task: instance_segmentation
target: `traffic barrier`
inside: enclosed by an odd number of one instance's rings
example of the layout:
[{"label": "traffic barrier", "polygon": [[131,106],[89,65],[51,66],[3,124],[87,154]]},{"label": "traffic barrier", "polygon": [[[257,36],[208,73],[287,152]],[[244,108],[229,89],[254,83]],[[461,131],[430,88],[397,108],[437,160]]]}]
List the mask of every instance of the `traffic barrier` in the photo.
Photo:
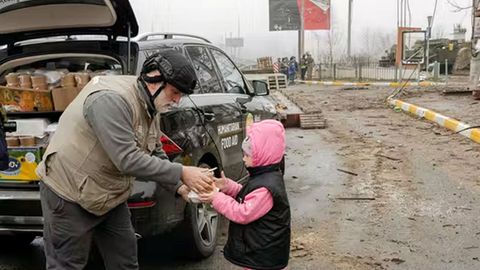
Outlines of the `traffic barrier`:
[{"label": "traffic barrier", "polygon": [[480,128],[471,128],[471,126],[454,119],[435,112],[428,109],[417,106],[400,100],[389,98],[388,103],[406,112],[439,124],[441,126],[458,133],[472,140],[477,143],[480,143]]},{"label": "traffic barrier", "polygon": [[299,80],[295,80],[295,82],[301,83],[309,85],[313,85],[336,86],[375,86],[398,87],[406,87],[419,86],[423,87],[436,86],[444,86],[447,84],[443,82],[432,82],[428,81],[416,82],[353,82],[331,81],[311,81]]}]

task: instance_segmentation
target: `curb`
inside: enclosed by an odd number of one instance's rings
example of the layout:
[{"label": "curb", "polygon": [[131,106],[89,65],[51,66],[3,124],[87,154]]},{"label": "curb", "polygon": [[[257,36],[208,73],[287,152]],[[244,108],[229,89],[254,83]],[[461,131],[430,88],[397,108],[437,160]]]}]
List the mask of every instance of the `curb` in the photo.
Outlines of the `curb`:
[{"label": "curb", "polygon": [[376,86],[399,87],[406,87],[419,86],[423,87],[436,86],[444,86],[447,84],[444,82],[433,82],[429,81],[417,82],[353,82],[331,81],[309,81],[295,80],[295,82],[301,83],[309,85],[313,85],[336,86]]},{"label": "curb", "polygon": [[475,128],[464,130],[471,126],[454,119],[424,108],[399,100],[395,99],[388,99],[388,103],[396,107],[400,108],[404,111],[408,113],[416,115],[420,117],[436,123],[443,127],[444,127],[455,132],[462,131],[458,133],[472,140],[477,143],[480,143],[480,128]]}]

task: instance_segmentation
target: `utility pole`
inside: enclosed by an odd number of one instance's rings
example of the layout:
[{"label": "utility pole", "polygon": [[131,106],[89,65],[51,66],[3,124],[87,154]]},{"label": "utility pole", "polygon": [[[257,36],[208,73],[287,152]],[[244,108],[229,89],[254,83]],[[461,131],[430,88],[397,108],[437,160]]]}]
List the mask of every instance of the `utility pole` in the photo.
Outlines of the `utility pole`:
[{"label": "utility pole", "polygon": [[349,0],[348,9],[348,28],[347,51],[348,58],[352,57],[351,56],[351,33],[352,15],[352,8],[353,0]]},{"label": "utility pole", "polygon": [[425,60],[426,66],[426,71],[428,75],[429,59],[429,41],[431,37],[431,32],[432,16],[427,16],[427,20],[428,24],[427,28],[426,47],[426,62]]},{"label": "utility pole", "polygon": [[300,25],[298,41],[298,61],[300,60],[304,52],[304,10],[305,0],[302,0],[301,2],[300,17]]}]

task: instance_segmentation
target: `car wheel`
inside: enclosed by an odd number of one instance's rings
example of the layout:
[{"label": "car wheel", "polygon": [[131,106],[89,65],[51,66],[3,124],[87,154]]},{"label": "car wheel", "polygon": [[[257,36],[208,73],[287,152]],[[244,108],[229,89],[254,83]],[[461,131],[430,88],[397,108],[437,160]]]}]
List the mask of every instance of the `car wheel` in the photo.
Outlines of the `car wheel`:
[{"label": "car wheel", "polygon": [[191,250],[190,257],[195,258],[204,258],[210,256],[214,251],[216,245],[219,219],[218,213],[208,204],[188,204],[187,209],[188,214],[187,221],[189,223],[191,232],[190,243]]},{"label": "car wheel", "polygon": [[[216,245],[218,233],[219,215],[210,204],[198,204],[188,203],[186,209],[186,223],[188,226],[190,231],[188,245],[190,248],[190,252],[189,257],[197,259],[208,257],[214,252]],[[203,163],[198,166],[200,167],[205,168],[211,168],[207,164]]]}]

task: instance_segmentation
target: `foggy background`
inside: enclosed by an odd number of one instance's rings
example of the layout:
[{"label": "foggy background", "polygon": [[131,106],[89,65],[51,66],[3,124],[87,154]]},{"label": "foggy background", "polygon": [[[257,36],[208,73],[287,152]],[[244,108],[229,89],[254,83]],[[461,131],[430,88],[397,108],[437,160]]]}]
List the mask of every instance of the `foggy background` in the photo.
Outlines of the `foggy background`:
[{"label": "foggy background", "polygon": [[[245,61],[254,60],[258,57],[266,56],[279,57],[297,55],[298,37],[298,31],[269,32],[268,0],[130,0],[139,24],[140,32],[178,32],[203,36],[222,48],[231,56]],[[396,42],[397,10],[397,0],[353,0],[352,39],[352,55],[366,55],[378,58]],[[305,51],[310,51],[316,60],[320,59],[331,51],[336,59],[346,55],[347,45],[348,0],[331,0],[331,30],[305,31]],[[471,9],[461,9],[457,7],[470,7],[472,0],[438,0],[436,13],[433,20],[432,39],[441,37],[452,38],[454,24],[460,24],[467,29],[466,40],[470,40],[471,30]],[[427,16],[433,15],[435,0],[410,0],[410,12],[407,16],[407,26],[427,28]],[[244,47],[235,51],[230,48],[224,48],[225,37],[244,37]]]}]

